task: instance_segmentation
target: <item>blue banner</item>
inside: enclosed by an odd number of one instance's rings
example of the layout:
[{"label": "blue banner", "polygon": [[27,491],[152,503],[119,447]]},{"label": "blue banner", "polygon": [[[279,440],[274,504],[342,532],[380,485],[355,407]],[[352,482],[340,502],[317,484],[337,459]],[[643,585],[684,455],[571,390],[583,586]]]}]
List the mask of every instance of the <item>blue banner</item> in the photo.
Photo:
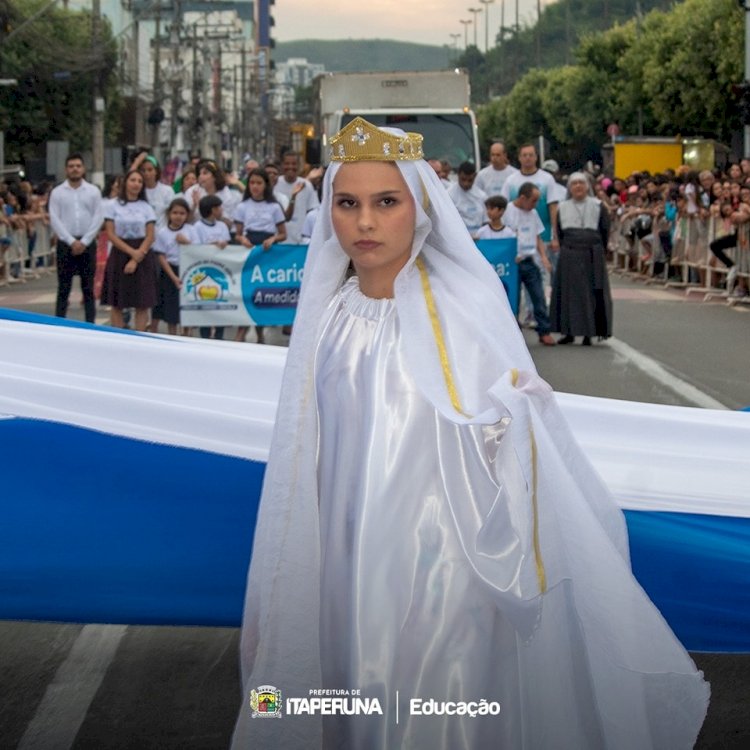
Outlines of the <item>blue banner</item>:
[{"label": "blue banner", "polygon": [[236,245],[230,245],[222,249],[212,245],[189,245],[181,247],[180,268],[181,289],[180,304],[181,325],[198,326],[252,325],[275,326],[292,325],[306,258],[307,246],[278,244],[265,251],[260,245],[250,249]]},{"label": "blue banner", "polygon": [[[307,245],[277,244],[265,252],[260,245],[250,249],[232,245],[222,249],[212,245],[188,245],[181,248],[180,275],[182,283],[180,306],[182,326],[239,325],[284,326],[293,324],[307,252]],[[519,302],[519,275],[516,261],[516,238],[496,240],[480,240],[476,243],[480,251],[496,271],[505,288],[513,312],[517,315]]]},{"label": "blue banner", "polygon": [[520,279],[517,265],[515,261],[517,249],[517,242],[516,237],[490,240],[476,240],[476,246],[496,271],[505,289],[514,315],[518,315],[520,284]]}]

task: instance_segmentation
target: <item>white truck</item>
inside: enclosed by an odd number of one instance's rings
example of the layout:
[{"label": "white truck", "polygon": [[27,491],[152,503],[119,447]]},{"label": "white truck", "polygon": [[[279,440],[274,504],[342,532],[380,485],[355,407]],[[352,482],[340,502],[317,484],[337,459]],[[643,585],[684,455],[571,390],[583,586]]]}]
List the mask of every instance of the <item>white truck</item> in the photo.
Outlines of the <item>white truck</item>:
[{"label": "white truck", "polygon": [[328,141],[339,129],[359,115],[378,126],[390,126],[421,133],[424,137],[423,147],[426,159],[447,160],[454,169],[463,161],[472,161],[479,169],[480,161],[477,125],[474,114],[470,107],[470,90],[469,75],[464,69],[441,71],[377,72],[355,73],[324,73],[313,81],[313,122],[316,139],[320,139],[320,158],[307,160],[326,164],[329,160]]}]

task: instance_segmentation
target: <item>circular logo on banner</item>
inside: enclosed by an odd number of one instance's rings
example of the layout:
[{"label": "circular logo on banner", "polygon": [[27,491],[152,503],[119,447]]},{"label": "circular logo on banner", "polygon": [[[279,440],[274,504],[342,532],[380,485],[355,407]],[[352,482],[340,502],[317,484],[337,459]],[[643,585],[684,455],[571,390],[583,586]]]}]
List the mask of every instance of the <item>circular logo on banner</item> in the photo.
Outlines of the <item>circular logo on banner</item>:
[{"label": "circular logo on banner", "polygon": [[218,302],[223,301],[227,298],[229,284],[226,275],[223,270],[213,265],[205,264],[192,270],[187,280],[187,292],[194,297],[196,302]]}]

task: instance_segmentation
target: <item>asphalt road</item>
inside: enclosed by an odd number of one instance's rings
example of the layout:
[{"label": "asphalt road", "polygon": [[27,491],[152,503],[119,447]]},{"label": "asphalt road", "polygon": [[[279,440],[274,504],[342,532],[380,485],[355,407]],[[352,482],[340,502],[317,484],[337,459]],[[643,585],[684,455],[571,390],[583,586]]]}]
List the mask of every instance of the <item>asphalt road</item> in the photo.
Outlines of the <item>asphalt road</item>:
[{"label": "asphalt road", "polygon": [[[43,750],[226,749],[240,702],[237,650],[239,633],[236,629],[148,627],[14,622],[0,622],[0,747]],[[550,348],[539,346],[533,331],[524,331],[539,371],[557,390],[646,402],[735,409],[750,405],[750,306],[727,307],[723,302],[702,302],[700,296],[687,296],[680,290],[665,290],[614,277],[615,339],[586,348],[576,345]],[[704,750],[738,750],[750,747],[750,655],[692,654],[712,685],[712,702],[697,748]],[[0,290],[0,306],[50,314],[54,307],[55,279],[51,275]],[[70,317],[84,319],[77,290],[73,292]],[[268,337],[272,343],[283,345],[287,339],[276,329]],[[106,313],[97,319],[106,323]]]}]

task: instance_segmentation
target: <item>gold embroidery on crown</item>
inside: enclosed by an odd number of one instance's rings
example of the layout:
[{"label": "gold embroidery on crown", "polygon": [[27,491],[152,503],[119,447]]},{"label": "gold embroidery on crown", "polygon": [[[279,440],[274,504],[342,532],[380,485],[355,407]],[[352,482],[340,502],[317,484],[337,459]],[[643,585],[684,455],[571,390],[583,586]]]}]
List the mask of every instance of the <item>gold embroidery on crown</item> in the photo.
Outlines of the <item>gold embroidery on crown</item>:
[{"label": "gold embroidery on crown", "polygon": [[355,161],[390,161],[417,160],[423,158],[422,142],[423,136],[417,133],[407,133],[403,136],[398,136],[382,130],[360,117],[356,117],[330,139],[330,161],[350,162]]}]

